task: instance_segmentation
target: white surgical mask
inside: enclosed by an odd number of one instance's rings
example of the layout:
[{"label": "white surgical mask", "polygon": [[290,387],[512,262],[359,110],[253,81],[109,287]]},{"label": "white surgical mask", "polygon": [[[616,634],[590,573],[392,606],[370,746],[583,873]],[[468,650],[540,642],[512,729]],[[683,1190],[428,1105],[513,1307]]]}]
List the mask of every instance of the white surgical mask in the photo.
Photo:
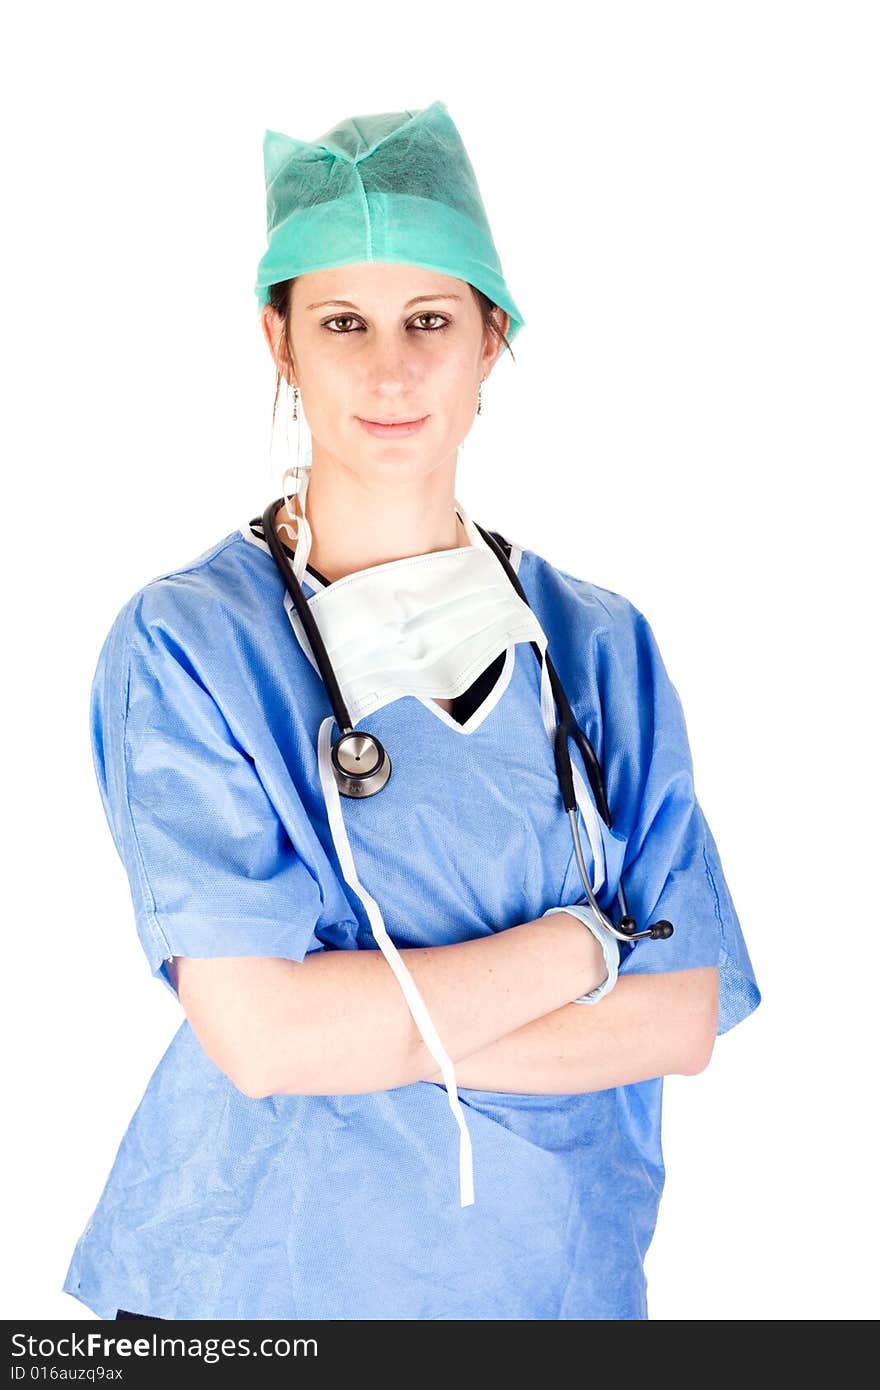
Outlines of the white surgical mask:
[{"label": "white surgical mask", "polygon": [[[309,599],[309,604],[353,724],[402,696],[439,699],[460,696],[511,643],[534,642],[544,651],[548,640],[535,614],[517,593],[495,553],[456,500],[455,505],[471,544],[367,567],[335,581]],[[300,524],[293,567],[299,578],[304,573],[311,545],[311,528]],[[317,672],[318,666],[294,608],[289,615],[301,644]]]}]

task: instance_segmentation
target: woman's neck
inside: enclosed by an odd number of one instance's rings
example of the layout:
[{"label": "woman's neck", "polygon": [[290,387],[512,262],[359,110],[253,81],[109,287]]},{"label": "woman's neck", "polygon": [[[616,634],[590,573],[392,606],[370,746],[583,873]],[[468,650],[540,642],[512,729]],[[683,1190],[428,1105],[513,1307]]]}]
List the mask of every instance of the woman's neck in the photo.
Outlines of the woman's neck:
[{"label": "woman's neck", "polygon": [[[350,511],[358,519],[355,526],[340,525],[337,517],[347,514],[346,507],[317,487],[314,475],[309,483],[306,510],[312,534],[308,563],[331,583],[349,574],[387,562],[435,551],[469,546],[471,542],[451,500],[441,505],[433,500],[427,513],[410,508],[406,516],[390,515],[390,508],[374,495]],[[276,510],[275,523],[280,538],[292,548],[291,536],[279,526],[289,519],[283,504]],[[290,504],[297,518],[303,515],[298,497]]]}]

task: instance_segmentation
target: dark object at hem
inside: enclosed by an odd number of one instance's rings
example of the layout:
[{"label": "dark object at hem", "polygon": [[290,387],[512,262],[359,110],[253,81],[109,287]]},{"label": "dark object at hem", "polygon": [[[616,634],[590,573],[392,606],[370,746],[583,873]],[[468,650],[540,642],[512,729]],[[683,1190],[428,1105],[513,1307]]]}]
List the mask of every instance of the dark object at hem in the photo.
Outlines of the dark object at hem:
[{"label": "dark object at hem", "polygon": [[155,1318],[151,1315],[142,1314],[122,1309],[118,1309],[114,1320],[125,1319],[158,1320],[164,1320],[159,1318]]}]

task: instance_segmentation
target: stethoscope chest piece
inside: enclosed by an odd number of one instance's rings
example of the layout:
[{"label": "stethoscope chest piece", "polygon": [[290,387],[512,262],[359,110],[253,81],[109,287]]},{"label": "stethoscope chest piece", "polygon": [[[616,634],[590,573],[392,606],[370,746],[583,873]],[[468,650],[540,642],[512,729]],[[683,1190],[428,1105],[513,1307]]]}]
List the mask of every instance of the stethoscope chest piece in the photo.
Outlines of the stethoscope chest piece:
[{"label": "stethoscope chest piece", "polygon": [[340,794],[352,798],[364,798],[376,794],[387,784],[392,770],[390,757],[378,739],[367,733],[355,730],[348,730],[331,747],[331,760],[333,774]]}]

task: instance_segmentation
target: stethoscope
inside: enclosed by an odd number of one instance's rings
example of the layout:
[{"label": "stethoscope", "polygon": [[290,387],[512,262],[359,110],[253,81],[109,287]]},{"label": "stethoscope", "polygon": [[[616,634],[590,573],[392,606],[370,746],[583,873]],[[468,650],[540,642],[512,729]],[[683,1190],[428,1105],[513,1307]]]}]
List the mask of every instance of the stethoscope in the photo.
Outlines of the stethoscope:
[{"label": "stethoscope", "polygon": [[[390,757],[378,738],[365,731],[352,729],[352,722],[311,609],[275,530],[275,515],[284,498],[271,501],[261,517],[264,537],[302,622],[341,733],[331,747],[331,769],[340,794],[350,798],[365,798],[376,794],[387,784],[392,770]],[[622,877],[616,895],[623,917],[616,928],[598,904],[588,879],[577,822],[577,806],[568,741],[573,738],[581,753],[597,807],[609,830],[612,826],[601,768],[591,743],[577,723],[549,655],[532,640],[530,644],[540,664],[546,659],[547,671],[559,720],[553,741],[556,772],[570,824],[577,864],[591,909],[604,926],[622,941],[634,941],[642,938],[665,939],[673,935],[673,925],[663,918],[640,932],[628,911]],[[475,523],[480,534],[494,552],[518,595],[529,605],[517,575],[494,536]]]}]

